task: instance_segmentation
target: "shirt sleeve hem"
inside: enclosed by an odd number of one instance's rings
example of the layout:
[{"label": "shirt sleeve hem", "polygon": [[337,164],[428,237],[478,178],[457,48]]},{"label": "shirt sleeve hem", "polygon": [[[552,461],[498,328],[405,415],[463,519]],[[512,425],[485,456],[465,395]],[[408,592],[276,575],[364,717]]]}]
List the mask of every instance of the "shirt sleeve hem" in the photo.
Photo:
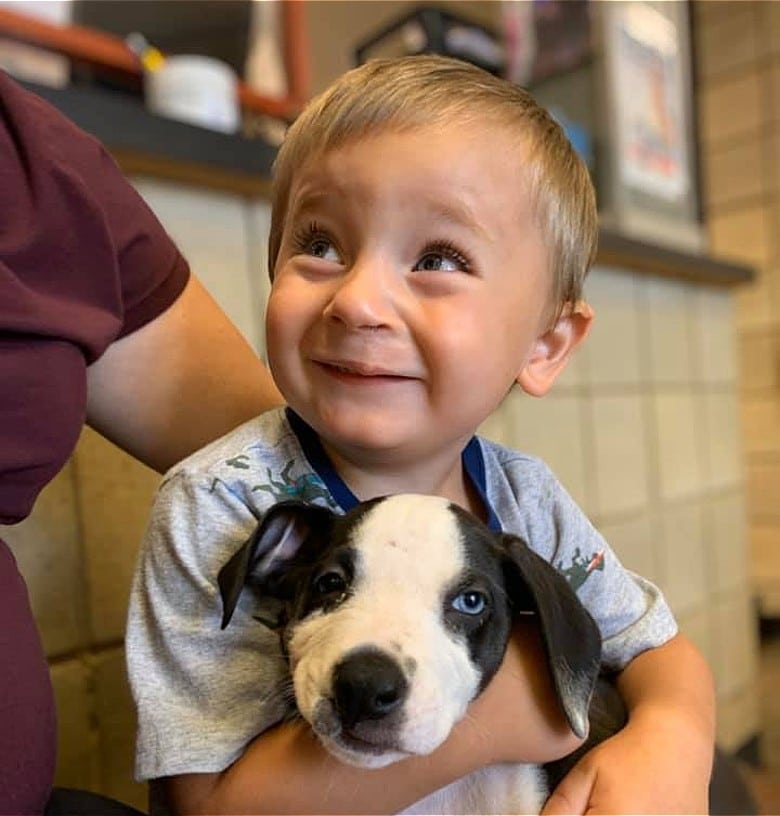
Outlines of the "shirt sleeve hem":
[{"label": "shirt sleeve hem", "polygon": [[190,278],[190,269],[189,265],[183,256],[177,251],[174,264],[168,276],[142,301],[134,306],[124,314],[123,326],[118,338],[131,334],[163,313],[178,299]]},{"label": "shirt sleeve hem", "polygon": [[630,637],[623,635],[607,639],[604,643],[604,650],[602,656],[602,663],[605,668],[610,671],[620,672],[634,659],[641,653],[664,645],[679,633],[678,625],[670,613],[662,623],[656,624],[652,631],[645,629],[642,633],[633,631]]},{"label": "shirt sleeve hem", "polygon": [[[245,747],[226,752],[220,757],[217,752],[206,755],[182,758],[181,744],[174,749],[165,753],[147,754],[139,749],[136,759],[134,778],[139,782],[150,782],[156,779],[167,777],[193,773],[220,773],[229,767],[243,755]],[[173,761],[170,757],[177,757]]]}]

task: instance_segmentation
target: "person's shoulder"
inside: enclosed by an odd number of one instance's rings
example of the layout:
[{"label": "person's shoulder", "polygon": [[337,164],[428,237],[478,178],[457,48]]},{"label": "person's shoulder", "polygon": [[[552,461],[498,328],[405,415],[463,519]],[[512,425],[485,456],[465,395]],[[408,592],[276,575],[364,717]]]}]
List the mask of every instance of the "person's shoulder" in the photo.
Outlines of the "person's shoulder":
[{"label": "person's shoulder", "polygon": [[478,437],[482,450],[487,471],[498,469],[508,475],[546,481],[551,479],[555,481],[555,476],[547,463],[539,457],[507,446],[481,436]]},{"label": "person's shoulder", "polygon": [[37,161],[48,160],[63,167],[72,167],[78,165],[80,159],[85,159],[88,166],[107,156],[105,149],[98,139],[78,126],[51,103],[23,85],[19,81],[0,70],[0,102],[4,115],[0,119],[6,131],[13,135],[15,150]]},{"label": "person's shoulder", "polygon": [[[3,107],[9,112],[13,113],[19,110],[29,110],[37,112],[44,110],[52,109],[51,105],[45,102],[41,97],[24,87],[22,83],[4,70],[0,69],[0,99],[3,103]],[[3,120],[8,127],[9,121],[5,116]]]},{"label": "person's shoulder", "polygon": [[549,465],[540,457],[479,437],[485,465],[485,477],[488,493],[500,504],[505,501],[535,513],[547,512],[560,501],[565,491]]}]

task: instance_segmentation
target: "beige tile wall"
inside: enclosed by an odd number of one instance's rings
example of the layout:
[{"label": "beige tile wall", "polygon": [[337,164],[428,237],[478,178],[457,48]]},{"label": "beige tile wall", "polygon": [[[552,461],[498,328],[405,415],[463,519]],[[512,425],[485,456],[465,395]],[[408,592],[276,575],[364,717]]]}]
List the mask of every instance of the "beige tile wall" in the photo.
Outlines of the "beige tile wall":
[{"label": "beige tile wall", "polygon": [[[780,616],[780,401],[780,165],[780,5],[772,2],[710,2],[701,0],[694,5],[695,30],[699,72],[705,202],[712,248],[720,253],[756,265],[759,274],[755,283],[741,290],[736,300],[736,321],[739,363],[739,405],[712,406],[713,422],[736,410],[740,419],[747,474],[748,533],[752,558],[748,569],[764,615]],[[714,468],[721,462],[714,451]],[[722,446],[734,444],[733,440],[723,440]]]},{"label": "beige tile wall", "polygon": [[742,745],[759,728],[753,697],[756,641],[746,540],[743,449],[740,435],[734,297],[730,290],[632,274],[630,270],[594,269],[586,293],[597,315],[591,335],[574,361],[575,373],[560,380],[551,395],[539,401],[515,392],[482,429],[486,435],[544,457],[615,548],[626,565],[660,584],[685,631],[707,656],[716,674],[719,698],[719,738],[729,748]]},{"label": "beige tile wall", "polygon": [[[719,738],[730,748],[741,744],[757,730],[753,694],[755,645],[746,562],[742,454],[738,431],[736,329],[732,294],[726,290],[637,276],[628,270],[598,269],[589,280],[588,295],[598,314],[593,333],[549,397],[538,401],[514,392],[484,427],[486,435],[544,457],[610,540],[627,565],[657,582],[666,591],[684,629],[707,655],[716,672],[720,702]],[[66,470],[45,490],[31,519],[2,533],[13,545],[28,581],[52,669],[60,713],[59,783],[89,787],[143,807],[145,789],[132,781],[133,713],[124,673],[122,635],[130,575],[157,477],[87,430]],[[251,342],[263,350],[262,313],[268,290],[264,245],[269,213],[264,204],[138,178],[135,182],[189,258],[194,268]],[[741,224],[749,238],[724,217],[713,227],[722,245],[742,247],[752,261],[768,261],[772,254],[767,202],[753,203],[759,222],[747,214]],[[751,467],[751,486],[760,482],[767,510],[774,512],[773,487],[780,488],[780,468],[765,460],[766,481]],[[764,114],[750,98],[758,79],[724,91],[756,123]],[[777,370],[758,362],[743,343],[739,351],[753,383],[777,383]],[[728,127],[717,113],[721,102],[707,102],[711,140]],[[778,340],[753,334],[752,346],[778,348]],[[753,545],[771,549],[771,527]],[[771,413],[755,407],[771,430]]]}]

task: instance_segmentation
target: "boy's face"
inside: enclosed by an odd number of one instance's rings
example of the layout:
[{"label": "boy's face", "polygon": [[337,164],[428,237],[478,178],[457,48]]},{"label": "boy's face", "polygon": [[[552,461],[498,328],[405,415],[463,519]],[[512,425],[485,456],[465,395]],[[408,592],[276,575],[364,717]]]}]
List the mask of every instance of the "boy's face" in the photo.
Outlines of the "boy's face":
[{"label": "boy's face", "polygon": [[267,312],[267,347],[274,378],[288,402],[336,452],[400,457],[409,461],[450,448],[456,453],[499,403],[523,372],[544,341],[550,309],[548,260],[540,227],[535,220],[517,145],[498,126],[457,125],[379,134],[332,151],[301,168],[291,188],[288,213]]}]

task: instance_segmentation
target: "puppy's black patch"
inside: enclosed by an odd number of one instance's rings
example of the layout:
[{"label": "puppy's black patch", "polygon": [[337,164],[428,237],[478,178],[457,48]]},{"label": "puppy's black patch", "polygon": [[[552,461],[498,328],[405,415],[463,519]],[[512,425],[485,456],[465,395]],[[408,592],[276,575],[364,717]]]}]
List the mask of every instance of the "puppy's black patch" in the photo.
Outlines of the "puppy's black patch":
[{"label": "puppy's black patch", "polygon": [[[495,535],[473,516],[454,504],[449,507],[456,518],[466,565],[463,575],[445,592],[443,602],[443,615],[446,625],[452,630],[462,634],[468,645],[471,661],[481,672],[480,691],[485,688],[499,667],[504,655],[511,627],[511,612],[505,588],[500,554],[495,545]],[[484,607],[480,611],[468,597],[469,593],[475,593],[484,599]],[[464,611],[464,600],[467,608],[471,613]]]}]

